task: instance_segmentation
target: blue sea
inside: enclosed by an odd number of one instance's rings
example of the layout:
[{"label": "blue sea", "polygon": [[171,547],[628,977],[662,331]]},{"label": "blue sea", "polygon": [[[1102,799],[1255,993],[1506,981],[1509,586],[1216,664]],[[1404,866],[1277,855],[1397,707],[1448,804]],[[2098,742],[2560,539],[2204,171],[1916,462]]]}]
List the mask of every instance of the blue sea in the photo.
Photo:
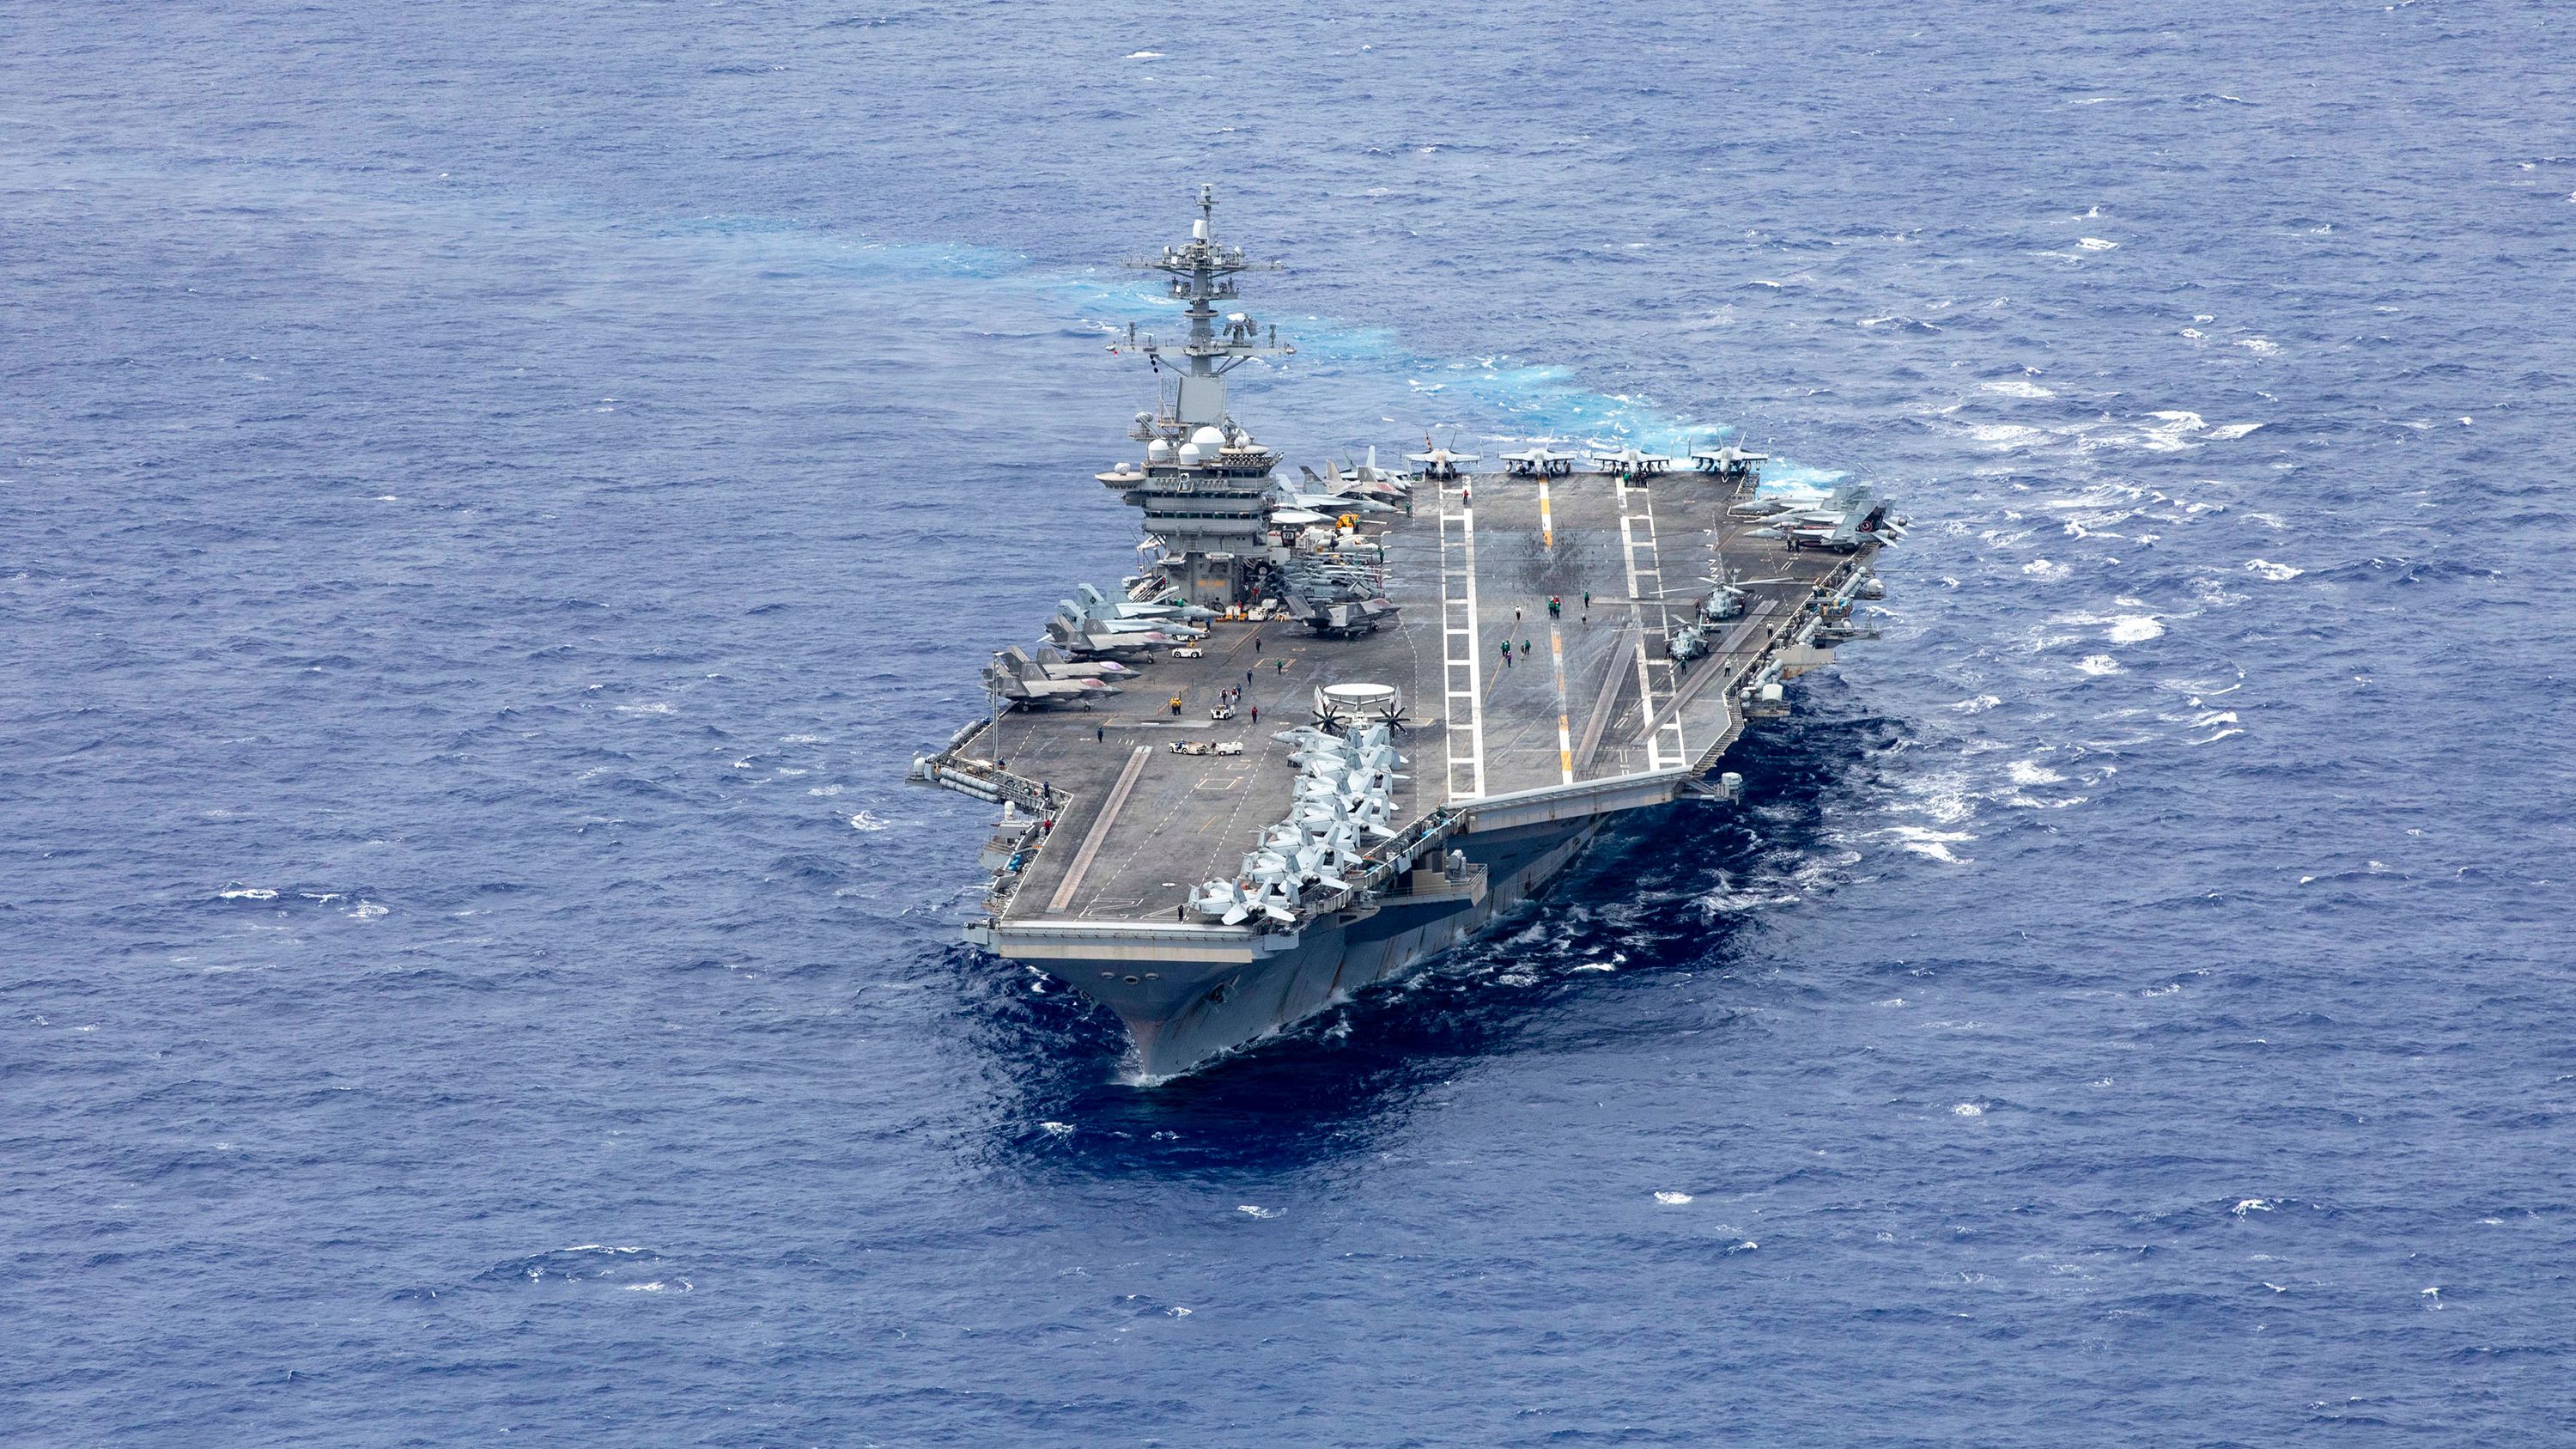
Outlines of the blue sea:
[{"label": "blue sea", "polygon": [[[2575,533],[2576,9],[2452,0],[1727,6],[883,3],[0,5],[0,1440],[12,1445],[2167,1445],[2576,1443]],[[1297,463],[1546,436],[1664,446],[1727,433],[1777,453],[1782,487],[1868,481],[1917,520],[1886,559],[1883,625],[1739,748],[1748,800],[1630,822],[1488,938],[1189,1079],[1134,1085],[1116,1023],[1042,975],[963,945],[989,811],[900,777],[983,704],[975,669],[1072,591],[1133,570],[1135,517],[1093,479],[1152,384],[1106,341],[1169,310],[1120,260],[1182,236],[1206,181],[1222,236],[1290,267],[1246,278],[1245,305],[1301,350],[1238,379],[1236,414]]]}]

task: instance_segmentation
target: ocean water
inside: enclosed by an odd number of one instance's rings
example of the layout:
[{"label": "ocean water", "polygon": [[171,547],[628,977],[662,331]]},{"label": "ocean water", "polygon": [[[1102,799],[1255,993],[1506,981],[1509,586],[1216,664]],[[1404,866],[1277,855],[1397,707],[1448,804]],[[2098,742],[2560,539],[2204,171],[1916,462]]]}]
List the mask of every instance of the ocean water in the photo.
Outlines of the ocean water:
[{"label": "ocean water", "polygon": [[[14,1444],[2164,1444],[2576,1442],[2576,1052],[2568,460],[2576,423],[2576,14],[2563,6],[2339,3],[1666,8],[959,4],[90,7],[4,0],[0,33],[0,1440]],[[1239,387],[1237,414],[1300,462],[1443,439],[1750,437],[1799,485],[1853,476],[1902,495],[1919,527],[1886,561],[1885,638],[1853,649],[1741,748],[1749,803],[1631,823],[1494,936],[1202,1075],[1150,1090],[1122,1079],[1116,1025],[1038,975],[959,944],[987,812],[899,777],[981,703],[973,670],[1071,589],[1132,567],[1133,519],[1093,482],[1149,384],[1101,343],[1159,307],[1116,262],[1180,234],[1204,179],[1226,236],[1293,264],[1246,291],[1302,352]]]}]

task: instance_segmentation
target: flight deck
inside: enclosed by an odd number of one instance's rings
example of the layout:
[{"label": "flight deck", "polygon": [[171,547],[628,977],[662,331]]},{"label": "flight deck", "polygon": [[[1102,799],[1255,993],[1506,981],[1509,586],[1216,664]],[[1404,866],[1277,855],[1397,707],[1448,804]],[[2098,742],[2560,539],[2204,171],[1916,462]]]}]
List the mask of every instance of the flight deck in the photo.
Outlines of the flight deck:
[{"label": "flight deck", "polygon": [[[1522,799],[1580,785],[1701,771],[1738,735],[1747,709],[1741,687],[1812,625],[1855,558],[1750,536],[1757,523],[1726,516],[1741,492],[1703,473],[1665,473],[1641,482],[1593,472],[1547,478],[1486,476],[1416,493],[1414,509],[1379,536],[1394,621],[1358,638],[1322,638],[1289,621],[1214,621],[1196,659],[1163,655],[1088,705],[1003,713],[956,743],[949,758],[1036,784],[1032,813],[1052,821],[996,902],[1003,921],[1182,922],[1188,894],[1205,877],[1222,877],[1288,810],[1297,773],[1276,733],[1311,722],[1317,685],[1395,684],[1405,706],[1398,745],[1410,762],[1396,794],[1398,819],[1417,819],[1438,808]],[[1706,655],[1683,664],[1669,657],[1668,634],[1710,592],[1721,559],[1745,598],[1741,617],[1716,627]],[[1232,719],[1209,718],[1227,690],[1238,691]]]}]

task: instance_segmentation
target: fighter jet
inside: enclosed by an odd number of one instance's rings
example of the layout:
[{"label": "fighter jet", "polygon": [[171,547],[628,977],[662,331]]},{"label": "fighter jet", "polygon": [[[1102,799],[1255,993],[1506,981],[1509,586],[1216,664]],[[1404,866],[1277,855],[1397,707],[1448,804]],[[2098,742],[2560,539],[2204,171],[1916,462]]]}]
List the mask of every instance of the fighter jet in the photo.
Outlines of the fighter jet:
[{"label": "fighter jet", "polygon": [[1215,612],[1204,607],[1173,602],[1144,603],[1111,599],[1095,586],[1086,583],[1077,587],[1086,617],[1124,620],[1179,621],[1190,624],[1204,623],[1214,620]]},{"label": "fighter jet", "polygon": [[1410,497],[1410,485],[1375,468],[1373,449],[1370,462],[1353,469],[1346,459],[1340,467],[1327,460],[1321,476],[1310,466],[1300,465],[1300,471],[1313,494],[1339,497],[1372,499],[1389,504],[1399,504]]},{"label": "fighter jet", "polygon": [[1769,461],[1769,455],[1742,449],[1730,443],[1723,445],[1704,445],[1691,453],[1692,460],[1701,470],[1738,483],[1758,480],[1759,464]]},{"label": "fighter jet", "polygon": [[1501,458],[1510,473],[1523,476],[1559,476],[1569,473],[1578,456],[1574,453],[1555,451],[1542,441],[1525,450],[1502,454]]},{"label": "fighter jet", "polygon": [[1283,923],[1294,922],[1295,894],[1288,890],[1284,870],[1259,881],[1210,880],[1202,884],[1189,898],[1191,908],[1228,926],[1241,925],[1258,914]]},{"label": "fighter jet", "polygon": [[1331,515],[1349,513],[1372,514],[1391,514],[1399,511],[1394,505],[1372,496],[1359,493],[1298,491],[1282,485],[1273,489],[1269,497],[1277,505],[1292,509]]},{"label": "fighter jet", "polygon": [[[1069,601],[1064,601],[1045,625],[1048,642],[1076,660],[1130,657],[1183,642],[1183,638],[1134,620],[1134,628],[1110,628],[1086,617]],[[1184,637],[1199,637],[1195,632]]]},{"label": "fighter jet", "polygon": [[1088,632],[1112,634],[1141,633],[1163,633],[1181,641],[1196,640],[1208,632],[1197,621],[1214,618],[1212,612],[1194,605],[1147,605],[1112,601],[1097,588],[1086,584],[1078,587],[1080,601],[1060,600],[1057,613],[1074,615]]},{"label": "fighter jet", "polygon": [[1327,461],[1324,481],[1325,491],[1376,498],[1383,502],[1400,503],[1410,499],[1412,484],[1398,475],[1379,470],[1375,465],[1373,449],[1370,462],[1353,467],[1346,462],[1338,467]]},{"label": "fighter jet", "polygon": [[1433,481],[1454,481],[1465,474],[1465,465],[1480,461],[1480,454],[1456,452],[1447,447],[1428,447],[1426,452],[1406,455],[1407,461],[1421,465],[1421,477]]},{"label": "fighter jet", "polygon": [[1140,671],[1118,662],[1073,663],[1066,660],[1052,648],[1041,647],[1033,658],[1016,645],[1003,650],[1003,656],[1022,677],[1041,677],[1054,680],[1100,679],[1107,680],[1135,677]]},{"label": "fighter jet", "polygon": [[1122,692],[1099,676],[1051,677],[1043,665],[1015,646],[997,654],[982,673],[988,690],[1005,699],[1042,706],[1074,701],[1081,702]]},{"label": "fighter jet", "polygon": [[1822,506],[1791,507],[1771,515],[1765,526],[1747,531],[1750,536],[1782,539],[1792,551],[1809,548],[1849,554],[1869,545],[1893,544],[1903,539],[1909,520],[1889,512],[1888,503],[1874,498],[1867,484],[1854,483],[1837,490]]},{"label": "fighter jet", "polygon": [[1380,491],[1384,497],[1409,497],[1413,481],[1400,472],[1380,468],[1378,464],[1375,445],[1370,445],[1363,462],[1355,466],[1345,459],[1339,472],[1365,487]]},{"label": "fighter jet", "polygon": [[1675,460],[1669,456],[1642,452],[1631,444],[1615,450],[1592,449],[1595,470],[1605,473],[1622,474],[1632,477],[1650,477],[1668,470]]}]

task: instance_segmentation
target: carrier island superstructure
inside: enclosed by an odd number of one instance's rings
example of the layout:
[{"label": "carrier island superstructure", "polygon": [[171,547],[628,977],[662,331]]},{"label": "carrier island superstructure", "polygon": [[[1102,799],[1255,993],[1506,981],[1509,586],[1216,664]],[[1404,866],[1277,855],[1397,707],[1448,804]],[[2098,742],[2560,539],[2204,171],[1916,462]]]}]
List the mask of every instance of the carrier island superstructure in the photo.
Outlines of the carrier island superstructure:
[{"label": "carrier island superstructure", "polygon": [[1858,606],[1880,594],[1871,563],[1906,523],[1863,486],[1797,502],[1763,496],[1760,455],[1714,444],[1679,458],[1614,447],[1528,446],[1483,472],[1480,457],[1424,443],[1403,468],[1285,465],[1229,412],[1227,374],[1252,358],[1294,351],[1233,306],[1238,274],[1261,266],[1214,237],[1214,200],[1202,187],[1190,240],[1130,264],[1167,274],[1187,335],[1166,339],[1131,330],[1116,348],[1146,356],[1163,385],[1130,430],[1143,455],[1096,476],[1140,511],[1151,563],[1117,589],[1079,588],[1046,623],[1046,644],[1003,650],[984,671],[992,709],[913,765],[911,776],[1003,807],[984,860],[993,882],[966,938],[1078,987],[1127,1023],[1143,1075],[1166,1078],[1261,1037],[1468,937],[1563,872],[1614,814],[1734,797],[1741,782],[1718,767],[1749,721],[1787,713],[1782,684],[1872,631]]}]

